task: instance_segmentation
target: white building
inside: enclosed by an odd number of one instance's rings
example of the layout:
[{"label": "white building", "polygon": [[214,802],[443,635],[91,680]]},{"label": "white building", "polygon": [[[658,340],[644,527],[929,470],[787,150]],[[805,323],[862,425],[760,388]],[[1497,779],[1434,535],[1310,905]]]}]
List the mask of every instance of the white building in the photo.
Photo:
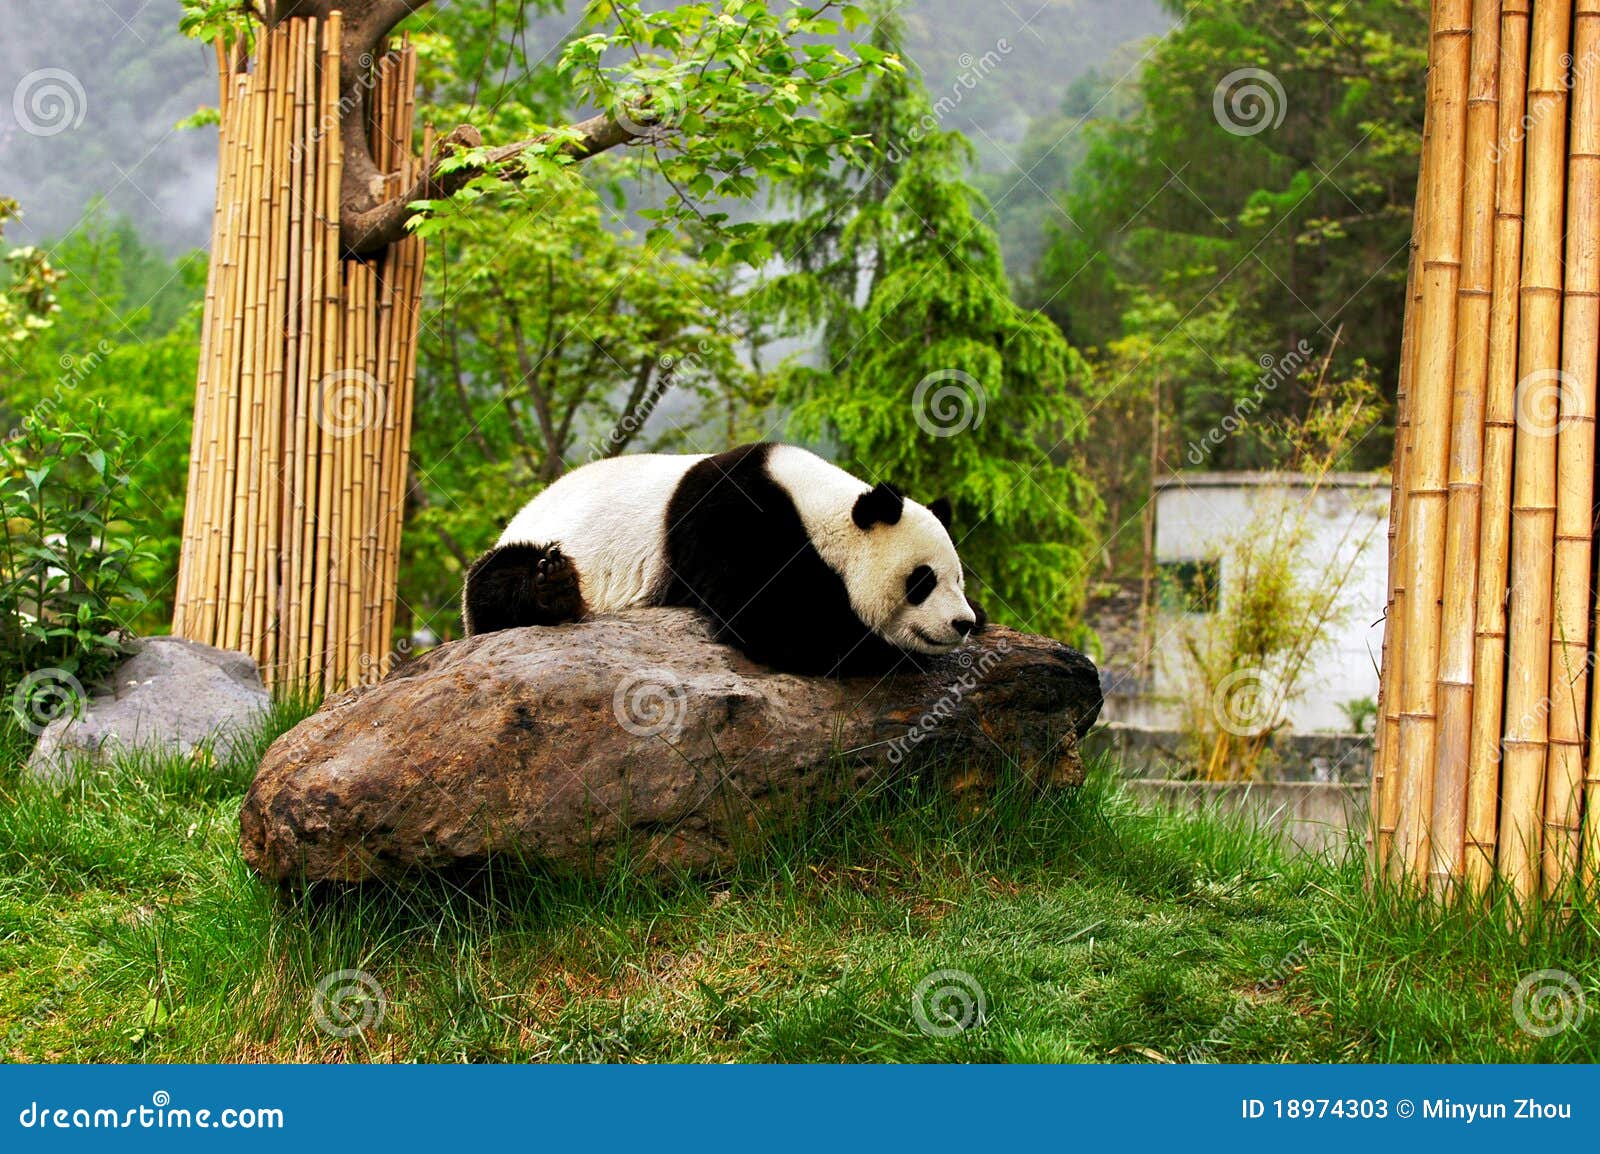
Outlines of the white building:
[{"label": "white building", "polygon": [[1295,564],[1297,582],[1339,586],[1323,639],[1316,643],[1278,717],[1296,731],[1350,730],[1348,704],[1377,698],[1386,591],[1388,480],[1378,473],[1334,473],[1319,479],[1295,473],[1193,472],[1174,475],[1158,484],[1155,515],[1156,594],[1152,614],[1152,654],[1146,691],[1137,699],[1120,698],[1114,705],[1115,720],[1160,728],[1179,726],[1186,693],[1193,694],[1188,641],[1202,636],[1211,614],[1225,613],[1238,585],[1228,566],[1238,564],[1239,542],[1286,540],[1290,535],[1274,528],[1289,519],[1300,526]]}]

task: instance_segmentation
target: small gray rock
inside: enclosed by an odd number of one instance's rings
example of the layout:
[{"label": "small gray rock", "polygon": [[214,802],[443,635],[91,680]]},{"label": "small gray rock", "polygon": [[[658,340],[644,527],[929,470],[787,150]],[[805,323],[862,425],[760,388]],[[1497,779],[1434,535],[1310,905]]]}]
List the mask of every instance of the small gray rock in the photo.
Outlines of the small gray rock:
[{"label": "small gray rock", "polygon": [[120,664],[76,717],[60,716],[46,725],[28,762],[28,771],[36,777],[55,780],[68,775],[72,761],[85,757],[98,761],[130,749],[155,749],[186,754],[207,741],[219,760],[229,756],[234,739],[256,726],[271,702],[254,660],[249,655],[175,637],[154,637],[134,642],[131,655]]}]

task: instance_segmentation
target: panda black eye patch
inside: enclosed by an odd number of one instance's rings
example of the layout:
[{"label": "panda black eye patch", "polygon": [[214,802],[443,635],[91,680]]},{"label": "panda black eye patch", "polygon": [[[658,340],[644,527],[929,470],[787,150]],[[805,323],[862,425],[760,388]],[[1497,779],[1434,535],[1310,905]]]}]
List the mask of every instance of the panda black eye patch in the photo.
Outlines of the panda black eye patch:
[{"label": "panda black eye patch", "polygon": [[906,578],[907,601],[913,606],[922,604],[931,594],[937,585],[938,579],[934,571],[927,565],[918,565]]}]

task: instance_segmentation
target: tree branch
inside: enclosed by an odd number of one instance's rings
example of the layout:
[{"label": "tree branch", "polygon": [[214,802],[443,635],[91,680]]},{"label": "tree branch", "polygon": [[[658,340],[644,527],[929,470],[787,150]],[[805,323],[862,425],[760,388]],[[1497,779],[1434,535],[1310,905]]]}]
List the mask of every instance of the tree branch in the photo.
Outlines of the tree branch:
[{"label": "tree branch", "polygon": [[[475,148],[481,145],[481,135],[471,126],[460,126],[441,141],[441,156],[436,160],[429,157],[429,171],[402,194],[362,210],[351,201],[352,190],[347,180],[341,223],[341,243],[346,252],[356,254],[373,252],[406,236],[406,224],[416,213],[411,204],[416,201],[445,199],[488,170],[496,167],[513,180],[520,171],[516,161],[527,151],[558,137],[554,132],[489,149],[485,165],[469,165],[446,173],[439,170],[449,153],[460,147]],[[634,140],[637,133],[603,113],[571,126],[577,137],[560,148],[564,155],[581,160]]]}]

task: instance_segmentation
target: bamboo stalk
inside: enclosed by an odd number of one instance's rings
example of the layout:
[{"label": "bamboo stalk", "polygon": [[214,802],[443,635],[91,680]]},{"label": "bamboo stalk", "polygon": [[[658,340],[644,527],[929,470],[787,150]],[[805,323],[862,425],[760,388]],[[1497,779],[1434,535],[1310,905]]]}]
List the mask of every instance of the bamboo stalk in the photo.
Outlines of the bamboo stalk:
[{"label": "bamboo stalk", "polygon": [[1456,313],[1454,386],[1450,447],[1438,684],[1439,722],[1433,776],[1429,871],[1431,889],[1443,894],[1451,892],[1464,874],[1466,786],[1474,692],[1473,652],[1478,541],[1482,482],[1483,415],[1486,389],[1493,247],[1494,171],[1492,152],[1497,125],[1497,74],[1499,43],[1499,0],[1474,0],[1464,143],[1465,177],[1462,194],[1463,244]]},{"label": "bamboo stalk", "polygon": [[1540,393],[1560,369],[1561,271],[1566,115],[1565,58],[1571,23],[1571,0],[1549,0],[1534,7],[1527,110],[1525,210],[1518,357],[1517,429],[1514,456],[1509,627],[1509,657],[1506,681],[1505,763],[1503,767],[1498,870],[1520,900],[1537,894],[1544,776],[1548,734],[1551,619],[1555,530],[1556,442],[1547,419],[1540,415]]},{"label": "bamboo stalk", "polygon": [[226,302],[212,372],[218,397],[214,421],[208,431],[207,465],[198,495],[207,505],[203,568],[200,639],[212,644],[220,643],[220,623],[225,614],[221,591],[226,585],[231,536],[231,497],[228,468],[237,428],[237,380],[238,350],[242,342],[242,314],[245,286],[242,267],[246,245],[245,228],[251,128],[248,75],[238,75],[235,80],[235,95],[230,105],[234,126],[230,134],[227,246],[222,269],[223,284],[218,297]]},{"label": "bamboo stalk", "polygon": [[280,645],[281,679],[290,684],[298,683],[302,648],[298,631],[301,546],[297,515],[304,508],[299,496],[303,467],[303,424],[308,416],[299,402],[303,373],[303,337],[305,277],[304,244],[310,228],[304,212],[305,145],[307,140],[305,55],[308,21],[291,20],[290,25],[290,55],[294,96],[290,131],[288,189],[289,236],[287,254],[285,379],[283,390],[282,450],[285,456],[281,464],[279,538],[282,554],[279,561],[282,578],[278,634]]},{"label": "bamboo stalk", "polygon": [[312,161],[305,179],[306,213],[309,225],[304,258],[309,269],[302,305],[306,320],[306,338],[302,343],[302,365],[297,384],[297,404],[304,415],[297,428],[296,521],[300,533],[299,610],[296,632],[305,651],[296,672],[308,692],[322,684],[316,647],[312,644],[311,629],[317,558],[317,525],[314,517],[321,450],[316,411],[315,383],[321,375],[324,324],[322,294],[325,249],[323,208],[325,197],[326,165],[317,32],[321,26],[313,20],[308,23],[307,74],[307,155]]},{"label": "bamboo stalk", "polygon": [[264,409],[264,445],[262,503],[256,514],[260,529],[257,557],[262,570],[258,583],[256,656],[272,684],[281,677],[279,650],[282,476],[285,366],[289,325],[289,254],[291,250],[290,160],[294,94],[290,31],[283,23],[274,29],[275,93],[275,149],[270,158],[275,170],[270,283],[268,347]]},{"label": "bamboo stalk", "polygon": [[1470,890],[1484,893],[1493,877],[1496,846],[1507,628],[1511,489],[1516,401],[1516,362],[1523,219],[1523,130],[1529,38],[1529,0],[1502,0],[1501,17],[1493,272],[1484,433],[1484,485],[1479,532],[1474,659],[1474,681],[1482,688],[1475,698],[1469,754],[1465,870]]},{"label": "bamboo stalk", "polygon": [[[266,62],[262,59],[252,80],[250,93],[251,149],[243,212],[244,222],[243,247],[239,270],[243,305],[239,339],[238,375],[231,402],[233,435],[225,445],[224,502],[227,510],[229,545],[227,559],[226,604],[218,608],[225,614],[218,643],[225,648],[240,649],[243,636],[245,566],[248,535],[249,464],[253,460],[254,372],[260,322],[260,258],[261,199],[264,182],[263,159],[266,143]],[[259,42],[263,58],[269,53],[265,37]]]},{"label": "bamboo stalk", "polygon": [[321,113],[323,162],[319,174],[324,226],[323,257],[323,340],[320,373],[315,386],[319,448],[318,500],[316,521],[317,551],[313,610],[311,618],[312,653],[317,656],[317,685],[331,688],[339,684],[334,675],[328,618],[334,577],[332,523],[334,472],[334,442],[323,427],[324,384],[340,362],[340,292],[341,280],[337,231],[339,216],[339,186],[342,175],[339,122],[336,116],[342,16],[336,9],[324,24],[324,46],[321,67]]},{"label": "bamboo stalk", "polygon": [[1424,147],[1428,155],[1429,183],[1421,259],[1423,302],[1418,330],[1418,367],[1413,383],[1410,461],[1408,471],[1404,545],[1407,586],[1404,662],[1400,725],[1400,761],[1409,768],[1400,784],[1400,814],[1393,848],[1400,874],[1419,880],[1427,870],[1434,762],[1437,739],[1437,672],[1438,668],[1457,295],[1460,278],[1465,129],[1471,35],[1469,0],[1439,0],[1433,7],[1428,95],[1429,125]]},{"label": "bamboo stalk", "polygon": [[[197,555],[204,517],[205,502],[194,498],[201,475],[201,454],[215,402],[211,395],[211,348],[215,341],[213,326],[216,315],[219,278],[209,268],[202,311],[200,352],[198,362],[189,459],[189,477],[180,550],[180,563],[174,601],[173,634],[184,637],[190,628],[191,610],[190,602],[197,575],[192,559]],[[217,61],[219,94],[218,147],[219,162],[209,250],[214,259],[222,251],[224,212],[226,201],[229,144],[227,138],[229,79],[226,53],[220,37],[213,41]]]},{"label": "bamboo stalk", "polygon": [[[1552,636],[1550,656],[1551,716],[1546,768],[1542,874],[1545,895],[1553,894],[1575,876],[1579,860],[1580,802],[1584,772],[1585,720],[1589,682],[1588,654],[1590,642],[1595,435],[1594,409],[1597,378],[1597,338],[1600,334],[1600,223],[1595,214],[1600,201],[1600,88],[1590,66],[1571,69],[1571,118],[1567,160],[1567,226],[1562,320],[1560,410]],[[1572,54],[1579,62],[1600,60],[1600,0],[1576,0]]]}]

